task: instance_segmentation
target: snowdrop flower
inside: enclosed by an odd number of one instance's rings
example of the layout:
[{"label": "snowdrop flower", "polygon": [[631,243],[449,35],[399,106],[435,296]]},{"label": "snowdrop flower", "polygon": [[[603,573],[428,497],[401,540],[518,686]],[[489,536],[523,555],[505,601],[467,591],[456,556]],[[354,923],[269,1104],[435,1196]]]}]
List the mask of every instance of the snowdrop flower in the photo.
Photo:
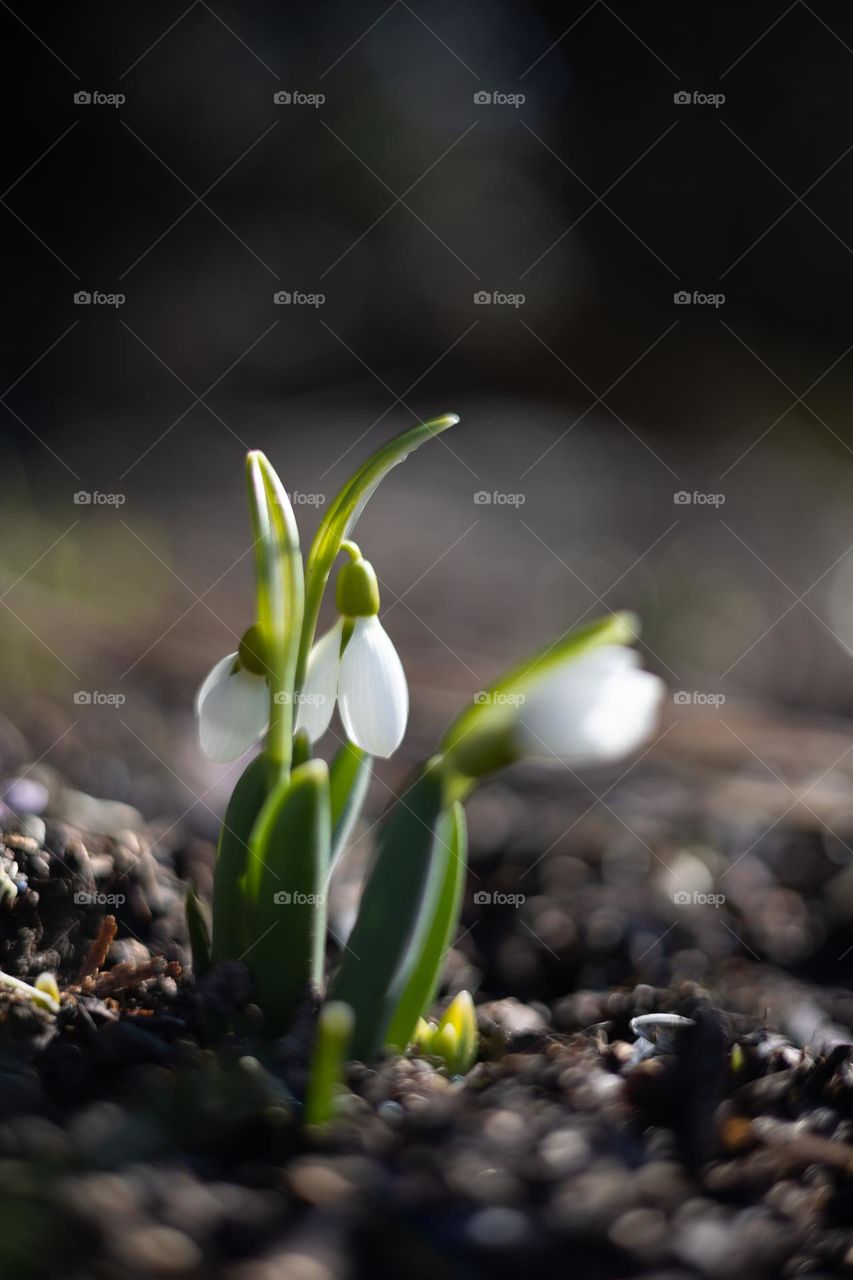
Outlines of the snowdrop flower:
[{"label": "snowdrop flower", "polygon": [[259,655],[261,645],[258,627],[252,627],[243,635],[238,652],[229,655],[215,664],[198,690],[195,701],[195,710],[202,752],[215,764],[229,763],[245,753],[266,731],[269,723],[269,694],[263,660]]},{"label": "snowdrop flower", "polygon": [[513,686],[478,694],[475,701],[483,704],[483,713],[457,741],[452,741],[447,756],[448,766],[464,778],[477,779],[526,757],[561,761],[573,766],[592,765],[614,761],[636,749],[653,731],[665,686],[660,678],[639,668],[639,655],[621,643],[602,645],[537,673],[535,666]]},{"label": "snowdrop flower", "polygon": [[563,665],[541,681],[523,703],[513,736],[521,755],[540,757],[557,757],[567,763],[577,765],[611,762],[633,751],[653,732],[665,686],[660,678],[639,668],[639,655],[634,651],[622,645],[603,645]]},{"label": "snowdrop flower", "polygon": [[336,699],[347,737],[369,755],[387,758],[397,749],[404,735],[408,717],[409,700],[405,674],[396,649],[378,619],[379,594],[375,571],[362,557],[354,543],[345,544],[352,558],[342,569],[337,582],[337,605],[342,617],[315,645],[308,663],[305,686],[299,696],[297,728],[306,730],[313,742],[329,727]]}]

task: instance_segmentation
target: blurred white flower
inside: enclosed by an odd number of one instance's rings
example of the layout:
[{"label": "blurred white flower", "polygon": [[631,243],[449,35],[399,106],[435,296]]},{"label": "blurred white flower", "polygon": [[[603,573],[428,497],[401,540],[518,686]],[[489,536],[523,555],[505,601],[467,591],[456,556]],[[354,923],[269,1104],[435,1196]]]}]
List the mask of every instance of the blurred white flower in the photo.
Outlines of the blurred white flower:
[{"label": "blurred white flower", "polygon": [[201,748],[208,759],[217,764],[229,763],[245,753],[267,731],[269,720],[269,692],[265,677],[251,672],[237,662],[238,654],[234,653],[216,663],[199,688],[195,701],[195,710]]},{"label": "blurred white flower", "polygon": [[522,755],[538,757],[557,757],[570,764],[592,764],[614,761],[636,749],[655,729],[665,685],[660,678],[639,668],[639,657],[635,651],[620,645],[604,645],[564,664],[545,677],[526,698],[514,730],[515,741]]}]

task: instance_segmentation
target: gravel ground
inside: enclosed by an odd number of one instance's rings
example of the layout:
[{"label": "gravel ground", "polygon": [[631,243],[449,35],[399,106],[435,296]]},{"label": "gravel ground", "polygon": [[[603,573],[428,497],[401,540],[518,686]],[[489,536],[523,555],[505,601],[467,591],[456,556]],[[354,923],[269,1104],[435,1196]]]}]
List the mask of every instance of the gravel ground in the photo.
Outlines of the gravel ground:
[{"label": "gravel ground", "polygon": [[[465,1079],[449,1079],[426,1060],[398,1058],[349,1068],[349,1095],[341,1119],[325,1134],[306,1130],[300,1119],[311,1028],[308,1012],[287,1038],[266,1040],[243,967],[226,965],[195,985],[189,972],[182,918],[183,880],[208,888],[212,847],[165,823],[151,827],[133,809],[71,791],[45,770],[7,771],[0,866],[0,968],[30,981],[45,968],[57,972],[64,999],[55,1018],[12,994],[0,998],[0,1264],[15,1278],[325,1280],[404,1275],[409,1280],[517,1275],[520,1266],[570,1267],[583,1277],[760,1277],[853,1275],[853,1000],[844,950],[847,816],[835,811],[829,836],[821,796],[773,823],[772,801],[704,736],[700,764],[684,740],[643,760],[625,780],[596,780],[600,805],[566,777],[524,771],[481,792],[471,805],[472,859],[460,941],[449,960],[449,991],[470,986],[478,999],[482,1059]],[[332,913],[345,928],[359,859],[357,847],[336,894]],[[785,749],[804,768],[807,752],[780,744],[773,760],[787,783]],[[812,749],[835,759],[834,739]]]}]

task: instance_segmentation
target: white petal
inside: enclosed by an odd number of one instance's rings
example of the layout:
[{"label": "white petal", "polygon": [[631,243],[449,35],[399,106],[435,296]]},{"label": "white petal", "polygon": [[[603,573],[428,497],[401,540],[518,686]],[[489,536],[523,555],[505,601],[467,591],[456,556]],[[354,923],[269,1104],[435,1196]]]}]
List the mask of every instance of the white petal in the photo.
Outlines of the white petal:
[{"label": "white petal", "polygon": [[200,690],[197,699],[197,713],[199,734],[202,751],[213,763],[224,764],[236,759],[243,754],[267,731],[269,712],[269,695],[265,678],[241,669],[231,674],[235,654],[214,668]]},{"label": "white petal", "polygon": [[227,656],[215,664],[203,681],[196,694],[194,706],[196,716],[198,717],[202,705],[210,691],[230,674],[233,668],[238,653],[234,653]]},{"label": "white petal", "polygon": [[636,668],[639,660],[635,652],[621,646],[602,646],[561,668],[534,690],[522,707],[518,735],[525,754],[540,756],[555,755],[570,763],[579,764],[612,761],[630,753],[654,731],[660,703],[665,687],[660,678]]},{"label": "white petal", "polygon": [[343,619],[339,619],[337,623],[319,639],[313,647],[308,662],[304,687],[299,695],[296,728],[306,730],[312,743],[316,742],[327,730],[332,717],[337,696]]},{"label": "white petal", "polygon": [[408,689],[402,665],[393,644],[376,616],[358,618],[349,642],[342,655],[339,682],[339,703],[341,716],[348,738],[370,755],[388,758],[397,748],[404,736],[408,715]]}]

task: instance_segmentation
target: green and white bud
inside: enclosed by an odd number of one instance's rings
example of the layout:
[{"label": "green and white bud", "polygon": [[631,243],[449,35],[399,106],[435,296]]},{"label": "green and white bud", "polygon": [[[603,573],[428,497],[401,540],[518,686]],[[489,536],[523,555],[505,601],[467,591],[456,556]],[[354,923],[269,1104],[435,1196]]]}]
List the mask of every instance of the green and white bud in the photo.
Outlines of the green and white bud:
[{"label": "green and white bud", "polygon": [[344,727],[350,741],[370,755],[387,758],[398,748],[406,729],[409,703],[405,674],[397,652],[379,620],[380,595],[376,573],[355,544],[348,541],[344,548],[352,558],[341,569],[336,586],[336,601],[341,617],[314,647],[309,658],[305,684],[299,696],[298,727],[306,729],[313,743],[329,728],[336,698]]}]

